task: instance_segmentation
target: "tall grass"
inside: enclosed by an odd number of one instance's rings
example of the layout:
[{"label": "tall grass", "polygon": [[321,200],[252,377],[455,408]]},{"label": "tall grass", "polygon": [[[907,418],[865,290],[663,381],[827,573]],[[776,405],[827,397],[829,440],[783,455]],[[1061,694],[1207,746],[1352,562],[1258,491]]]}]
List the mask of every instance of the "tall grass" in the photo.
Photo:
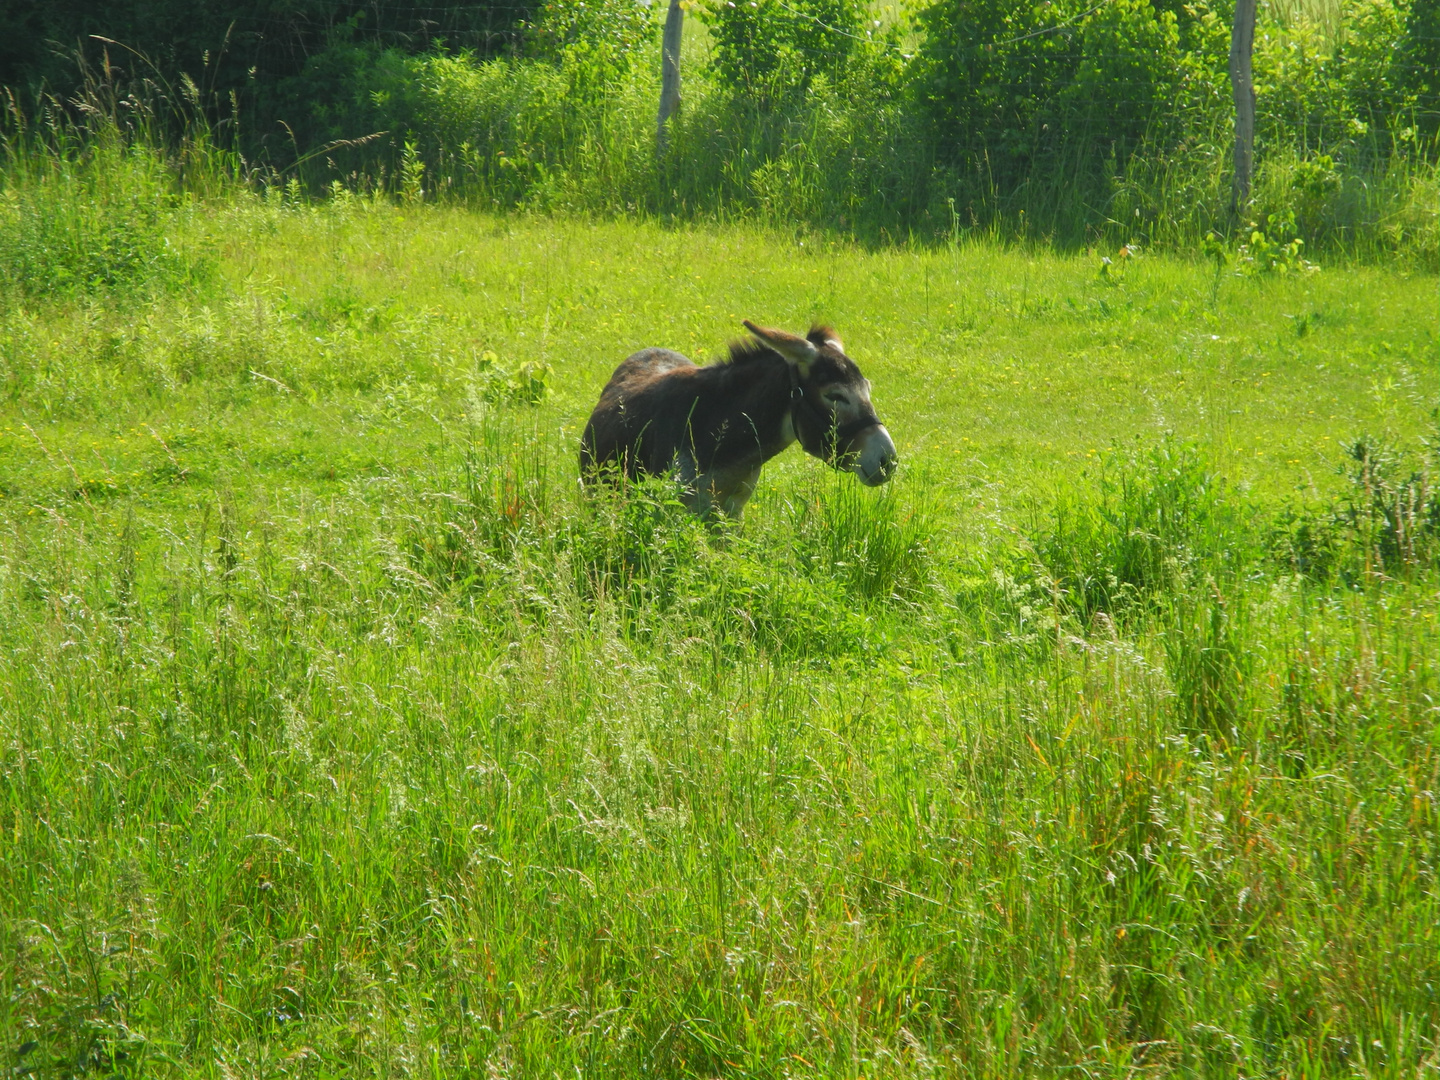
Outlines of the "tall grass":
[{"label": "tall grass", "polygon": [[[5,746],[0,775],[6,1049],[39,1074],[100,1069],[184,1074],[289,1060],[344,1071],[711,1075],[994,1075],[1082,1066],[1095,1073],[1412,1071],[1434,1055],[1434,874],[1421,849],[1435,830],[1430,700],[1436,688],[1433,562],[1408,579],[1332,591],[1269,567],[1243,580],[1181,580],[1127,627],[1051,608],[1035,637],[1022,634],[1026,604],[998,599],[981,614],[946,602],[947,550],[932,528],[908,526],[936,562],[900,570],[920,591],[867,590],[851,564],[927,495],[909,484],[883,496],[823,485],[804,491],[813,523],[717,537],[673,509],[660,488],[584,494],[552,483],[550,448],[523,414],[487,412],[437,471],[327,498],[210,499],[178,534],[140,505],[74,518],[8,519],[0,548]],[[1142,459],[1119,489],[1084,491],[1130,520],[1150,520],[1154,492],[1197,483],[1164,452]]]},{"label": "tall grass", "polygon": [[[273,185],[170,218],[184,245],[208,238],[215,272],[190,287],[30,295],[6,278],[0,337],[0,1051],[23,1074],[931,1075],[1419,1072],[1435,1056],[1434,707],[1438,671],[1433,463],[1416,441],[1430,403],[1427,279],[1378,269],[1236,278],[1150,254],[1118,265],[974,243],[879,253],[758,231],[490,217],[340,190],[320,203]],[[711,529],[680,510],[671,485],[582,490],[575,470],[575,432],[605,375],[631,347],[664,342],[701,357],[733,331],[741,306],[788,326],[835,317],[905,455],[895,486],[872,492],[796,453],[770,464],[741,530]],[[1339,429],[1383,431],[1350,456],[1325,451]]]},{"label": "tall grass", "polygon": [[0,132],[0,264],[13,284],[29,296],[174,288],[204,273],[204,260],[173,245],[185,232],[176,221],[192,200],[214,199],[236,193],[247,179],[243,158],[220,143],[192,82],[185,78],[180,91],[143,80],[126,94],[109,71],[93,72],[82,64],[83,86],[71,102],[43,97],[32,114],[10,93]]}]

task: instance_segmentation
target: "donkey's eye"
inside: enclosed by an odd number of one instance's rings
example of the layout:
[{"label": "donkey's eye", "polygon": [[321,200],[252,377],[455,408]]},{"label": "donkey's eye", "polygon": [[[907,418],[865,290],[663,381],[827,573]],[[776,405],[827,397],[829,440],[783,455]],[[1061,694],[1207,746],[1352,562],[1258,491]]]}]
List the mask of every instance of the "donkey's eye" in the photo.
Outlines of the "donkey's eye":
[{"label": "donkey's eye", "polygon": [[832,391],[826,392],[823,396],[824,400],[832,404],[842,404],[846,402],[846,394],[839,392]]}]

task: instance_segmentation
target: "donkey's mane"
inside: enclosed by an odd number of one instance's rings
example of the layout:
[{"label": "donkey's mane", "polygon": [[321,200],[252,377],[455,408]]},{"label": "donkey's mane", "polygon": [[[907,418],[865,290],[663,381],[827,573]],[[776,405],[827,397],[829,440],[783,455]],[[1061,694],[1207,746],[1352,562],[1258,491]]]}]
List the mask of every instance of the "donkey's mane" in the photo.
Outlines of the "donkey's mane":
[{"label": "donkey's mane", "polygon": [[[763,342],[754,338],[729,342],[728,357],[722,358],[717,365],[736,366],[743,366],[768,357],[780,358],[780,354]],[[806,338],[818,347],[827,341],[838,339],[835,331],[827,325],[814,324],[810,329]]]},{"label": "donkey's mane", "polygon": [[773,348],[756,339],[747,340],[730,342],[728,348],[728,356],[719,360],[719,365],[740,367],[752,364],[767,358],[783,359]]}]

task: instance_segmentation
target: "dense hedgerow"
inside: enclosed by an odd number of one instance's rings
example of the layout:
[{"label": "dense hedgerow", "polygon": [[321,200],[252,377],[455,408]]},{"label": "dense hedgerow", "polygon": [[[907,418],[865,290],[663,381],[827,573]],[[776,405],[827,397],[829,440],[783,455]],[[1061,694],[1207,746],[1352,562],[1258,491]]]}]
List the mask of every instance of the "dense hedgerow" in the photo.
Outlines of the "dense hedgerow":
[{"label": "dense hedgerow", "polygon": [[1266,9],[1256,45],[1257,171],[1250,205],[1231,213],[1228,13],[1210,5],[1121,0],[1097,6],[1066,0],[1033,7],[1008,0],[940,1],[882,27],[857,0],[698,4],[683,72],[683,109],[671,122],[665,159],[654,152],[661,6],[608,0],[586,5],[547,4],[525,9],[502,48],[458,33],[442,41],[355,28],[332,32],[296,70],[225,98],[219,68],[200,66],[196,93],[224,123],[245,120],[228,135],[252,176],[300,176],[311,191],[331,187],[406,189],[415,197],[461,197],[484,205],[687,218],[752,215],[773,223],[885,240],[915,235],[936,239],[974,231],[1072,244],[1136,242],[1194,249],[1207,232],[1243,237],[1251,223],[1293,218],[1295,235],[1315,249],[1434,262],[1439,232],[1432,198],[1440,106],[1434,92],[1435,0],[1346,0],[1315,15]]},{"label": "dense hedgerow", "polygon": [[[674,215],[750,213],[775,221],[864,234],[953,236],[976,227],[1055,239],[1195,245],[1207,231],[1230,232],[1228,17],[1201,4],[1171,9],[1136,0],[1089,9],[1077,2],[1032,9],[997,0],[980,6],[926,8],[910,35],[867,27],[855,7],[711,6],[704,18],[715,49],[711,65],[686,67],[683,112],[671,122],[668,157],[656,160],[653,128],[658,79],[652,63],[614,67],[613,51],[559,47],[548,60],[480,60],[466,55],[375,56],[366,125],[408,135],[432,172],[433,185],[494,204]],[[1417,16],[1385,0],[1346,4],[1333,31],[1305,21],[1268,25],[1256,48],[1259,166],[1252,203],[1238,224],[1291,214],[1298,234],[1313,247],[1410,253],[1425,261],[1435,249],[1436,217],[1425,197],[1435,157],[1424,120],[1423,87],[1398,62]]]}]

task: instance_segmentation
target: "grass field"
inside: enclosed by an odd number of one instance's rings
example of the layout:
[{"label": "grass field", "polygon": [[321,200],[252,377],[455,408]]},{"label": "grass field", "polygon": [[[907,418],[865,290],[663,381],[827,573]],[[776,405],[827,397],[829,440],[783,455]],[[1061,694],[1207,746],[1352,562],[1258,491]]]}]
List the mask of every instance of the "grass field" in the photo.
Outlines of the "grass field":
[{"label": "grass field", "polygon": [[[1243,277],[1197,258],[1066,256],[989,246],[875,251],[752,231],[499,218],[342,198],[320,207],[250,198],[184,213],[165,226],[174,279],[43,297],[4,285],[0,328],[0,1068],[37,1075],[822,1076],[1416,1075],[1440,1071],[1440,676],[1434,480],[1437,278],[1375,266]],[[744,318],[791,329],[831,321],[868,377],[904,463],[896,483],[872,493],[792,450],[769,466],[741,530],[708,530],[679,512],[665,484],[592,499],[576,486],[577,433],[612,366],[645,344],[716,356]]]}]

